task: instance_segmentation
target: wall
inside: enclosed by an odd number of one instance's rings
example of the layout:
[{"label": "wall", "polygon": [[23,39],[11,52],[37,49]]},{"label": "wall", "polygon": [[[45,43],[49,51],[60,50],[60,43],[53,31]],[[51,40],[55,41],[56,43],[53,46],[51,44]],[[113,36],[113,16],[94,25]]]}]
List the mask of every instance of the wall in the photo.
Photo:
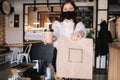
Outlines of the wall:
[{"label": "wall", "polygon": [[[31,3],[29,2],[33,3],[33,0],[11,0],[11,3],[15,10],[13,11],[15,11],[14,14],[18,14],[19,14],[19,27],[17,28],[13,27],[15,26],[10,26],[13,24],[13,18],[14,20],[13,15],[13,14],[9,15],[7,15],[5,16],[6,22],[5,28],[6,26],[5,31],[6,32],[5,35],[6,35],[5,38],[5,42],[8,43],[19,43],[23,42],[23,3]],[[12,24],[11,23],[12,21]]]},{"label": "wall", "polygon": [[6,41],[5,39],[6,43],[18,43],[23,42],[23,3],[19,1],[15,2],[14,3],[15,14],[19,14],[19,27],[17,28],[16,29],[13,25],[14,21],[12,20],[14,19],[13,16],[15,15],[11,14],[12,15],[6,15],[6,27],[5,25],[6,29],[5,28],[6,35],[6,39],[5,37]]},{"label": "wall", "polygon": [[0,45],[3,45],[5,40],[5,26],[4,28],[5,24],[5,17],[0,11]]},{"label": "wall", "polygon": [[[15,13],[13,14],[19,14],[20,18],[19,19],[20,24],[19,22],[19,27],[17,28],[13,27],[15,26],[10,26],[13,25],[13,18],[14,20],[13,15],[5,15],[6,22],[5,20],[6,24],[5,22],[5,33],[6,31],[5,36],[6,34],[5,38],[5,42],[8,43],[19,43],[23,42],[23,4],[26,3],[34,3],[33,0],[11,0],[11,3],[15,10]],[[41,0],[36,0],[36,2],[42,3],[40,2],[44,3],[45,2],[46,4],[46,1],[44,0],[45,1]],[[52,1],[54,0],[50,0]],[[12,25],[11,23],[12,21]]]}]

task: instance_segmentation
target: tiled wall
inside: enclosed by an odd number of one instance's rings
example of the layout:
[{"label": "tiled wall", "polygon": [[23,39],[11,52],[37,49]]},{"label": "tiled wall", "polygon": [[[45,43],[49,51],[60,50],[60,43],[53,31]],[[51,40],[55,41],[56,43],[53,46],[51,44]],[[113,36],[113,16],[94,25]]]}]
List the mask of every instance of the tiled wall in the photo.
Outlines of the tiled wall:
[{"label": "tiled wall", "polygon": [[5,15],[0,12],[0,45],[4,44],[5,40]]}]

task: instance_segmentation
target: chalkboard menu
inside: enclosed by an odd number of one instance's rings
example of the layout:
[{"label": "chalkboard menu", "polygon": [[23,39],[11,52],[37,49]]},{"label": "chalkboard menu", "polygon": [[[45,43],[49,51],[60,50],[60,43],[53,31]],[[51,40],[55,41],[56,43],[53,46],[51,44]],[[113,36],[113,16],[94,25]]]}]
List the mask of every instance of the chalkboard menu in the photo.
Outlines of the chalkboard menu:
[{"label": "chalkboard menu", "polygon": [[77,7],[77,21],[82,21],[84,24],[86,28],[93,28],[93,7],[91,6],[79,6],[81,7]]}]

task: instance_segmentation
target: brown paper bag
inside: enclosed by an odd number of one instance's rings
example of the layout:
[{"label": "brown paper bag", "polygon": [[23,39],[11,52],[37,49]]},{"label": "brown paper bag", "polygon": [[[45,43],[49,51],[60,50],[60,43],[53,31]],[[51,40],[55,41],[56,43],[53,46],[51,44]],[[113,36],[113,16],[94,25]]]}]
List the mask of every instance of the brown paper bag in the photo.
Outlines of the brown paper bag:
[{"label": "brown paper bag", "polygon": [[70,37],[61,36],[59,40],[58,46],[57,59],[57,71],[56,73],[58,77],[71,78],[86,79],[92,79],[93,67],[93,40],[88,38],[83,38],[77,41],[72,41],[70,38]]}]

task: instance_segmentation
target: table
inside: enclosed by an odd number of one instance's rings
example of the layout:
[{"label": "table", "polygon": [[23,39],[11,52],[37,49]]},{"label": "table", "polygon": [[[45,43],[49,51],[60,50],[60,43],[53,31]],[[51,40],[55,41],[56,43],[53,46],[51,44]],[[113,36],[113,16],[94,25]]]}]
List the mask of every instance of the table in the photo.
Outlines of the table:
[{"label": "table", "polygon": [[12,51],[11,63],[10,61],[11,64],[16,62],[17,63],[18,56],[17,58],[19,52],[20,54],[21,50],[19,50],[25,46],[25,45],[21,43],[12,43],[14,44],[10,44],[4,45],[9,47],[12,48],[13,52]]},{"label": "table", "polygon": [[0,64],[7,62],[6,61],[6,56],[8,53],[8,49],[2,48],[0,48]]},{"label": "table", "polygon": [[11,73],[13,70],[13,73],[16,69],[16,71],[19,70],[21,75],[23,76],[23,73],[31,68],[33,68],[34,65],[35,67],[35,63],[31,63],[25,64],[27,63],[20,63],[22,64],[18,64],[14,66],[11,68]]},{"label": "table", "polygon": [[3,49],[1,49],[0,47],[0,52],[2,52],[6,50],[6,49],[1,48]]},{"label": "table", "polygon": [[[19,70],[20,72],[19,73],[21,76],[22,77],[22,80],[31,80],[31,78],[30,77],[25,77],[25,76],[23,76],[23,73],[26,71],[34,67],[33,66],[35,65],[35,63],[28,63],[28,64],[26,64],[24,63],[24,64],[22,63],[22,64],[17,64],[12,67],[11,67],[4,70],[4,72],[1,73],[5,73],[0,77],[0,80],[8,80],[9,78],[12,78],[13,75],[15,75],[16,73],[18,73],[17,71]],[[11,79],[10,80],[11,80]],[[13,80],[13,79],[12,80]]]}]

